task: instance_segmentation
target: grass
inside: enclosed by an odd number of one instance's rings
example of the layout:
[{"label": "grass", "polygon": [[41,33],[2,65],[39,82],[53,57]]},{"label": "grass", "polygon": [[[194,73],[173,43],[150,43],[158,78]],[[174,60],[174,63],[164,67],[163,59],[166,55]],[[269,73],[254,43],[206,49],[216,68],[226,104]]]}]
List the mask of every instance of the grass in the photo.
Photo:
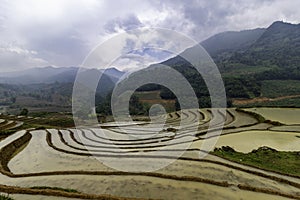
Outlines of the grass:
[{"label": "grass", "polygon": [[17,131],[14,130],[12,129],[10,130],[0,130],[0,136],[8,136]]},{"label": "grass", "polygon": [[76,126],[74,124],[73,118],[71,113],[52,112],[37,112],[30,114],[30,116],[35,117],[40,117],[40,119],[36,120],[35,120],[31,123],[35,123],[41,125],[56,127],[72,127]]},{"label": "grass", "polygon": [[36,186],[29,188],[32,189],[48,189],[62,191],[72,193],[79,193],[77,190],[73,189],[65,188],[55,187],[41,186]]},{"label": "grass", "polygon": [[11,156],[10,160],[11,159],[12,159],[22,151],[26,148],[29,143],[29,141],[24,144],[19,148],[15,151],[14,152]]},{"label": "grass", "polygon": [[49,129],[52,128],[56,128],[53,126],[47,125],[33,124],[25,122],[24,123],[22,126],[12,129],[7,129],[1,130],[0,128],[0,141],[9,136],[13,134],[18,131],[29,129],[42,130],[49,128]]},{"label": "grass", "polygon": [[277,151],[273,149],[266,147],[262,147],[249,153],[245,153],[237,152],[233,149],[229,147],[224,147],[220,148],[216,148],[212,154],[216,155],[229,160],[255,167],[289,175],[293,175],[300,176],[300,152],[289,152]]},{"label": "grass", "polygon": [[0,194],[0,200],[15,200],[12,198],[8,196],[10,195],[6,195]]},{"label": "grass", "polygon": [[47,119],[40,119],[40,121],[36,122],[40,125],[42,125],[54,127],[75,127],[74,122],[72,118],[53,118],[49,119],[45,118]]},{"label": "grass", "polygon": [[20,130],[24,130],[23,125],[22,126],[14,129],[10,129],[6,130],[8,129],[2,130],[0,128],[0,141],[5,138],[14,133]]},{"label": "grass", "polygon": [[38,130],[48,128],[52,128],[49,126],[50,127],[46,127],[36,124],[25,123],[21,126],[13,129],[9,129],[1,130],[0,128],[0,136],[8,136],[18,131],[24,130],[28,129],[33,128]]},{"label": "grass", "polygon": [[[10,120],[19,121],[24,121],[23,125],[16,128],[10,129],[1,129],[0,127],[0,140],[2,140],[8,136],[16,132],[21,130],[32,129],[41,130],[45,129],[58,128],[64,128],[75,127],[74,122],[72,116],[73,115],[62,113],[51,113],[44,112],[40,113],[36,113],[37,116],[42,116],[43,118],[36,119],[32,119],[28,122],[28,118],[22,119],[17,119],[19,118],[14,119],[10,119]],[[1,118],[6,119],[10,117],[6,115],[1,115]]]},{"label": "grass", "polygon": [[[27,119],[29,118],[21,119],[17,119],[19,118],[13,119],[9,119],[11,120],[18,121],[22,121],[24,122],[23,126],[19,127],[20,129],[34,128],[38,129],[43,127],[46,128],[54,128],[61,127],[65,128],[74,127],[75,125],[74,123],[72,114],[66,113],[60,113],[52,112],[54,113],[44,112],[40,112],[38,113],[34,113],[29,116],[34,117],[39,117],[39,119]],[[4,115],[0,118],[4,118],[2,119],[8,118],[8,116]]]}]

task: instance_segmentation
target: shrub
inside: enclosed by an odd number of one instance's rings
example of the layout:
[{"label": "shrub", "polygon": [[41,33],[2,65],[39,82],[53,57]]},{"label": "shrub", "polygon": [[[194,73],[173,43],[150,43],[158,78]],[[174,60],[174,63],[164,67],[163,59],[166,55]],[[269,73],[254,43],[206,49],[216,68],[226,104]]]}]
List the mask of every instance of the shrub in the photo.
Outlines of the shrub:
[{"label": "shrub", "polygon": [[0,194],[0,200],[13,200],[13,198],[10,198],[8,193],[7,195]]},{"label": "shrub", "polygon": [[27,116],[29,112],[28,109],[25,108],[24,107],[20,113],[21,116]]}]

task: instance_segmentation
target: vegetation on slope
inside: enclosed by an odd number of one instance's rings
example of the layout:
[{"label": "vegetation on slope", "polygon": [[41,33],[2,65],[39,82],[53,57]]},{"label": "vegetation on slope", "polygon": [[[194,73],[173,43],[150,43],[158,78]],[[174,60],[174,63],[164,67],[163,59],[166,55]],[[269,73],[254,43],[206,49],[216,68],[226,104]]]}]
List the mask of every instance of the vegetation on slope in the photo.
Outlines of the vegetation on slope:
[{"label": "vegetation on slope", "polygon": [[79,193],[77,190],[73,189],[65,188],[55,187],[41,186],[33,186],[35,187],[30,187],[30,189],[48,189],[61,191],[73,193]]},{"label": "vegetation on slope", "polygon": [[243,53],[237,54],[230,59],[230,62],[236,62],[244,64],[251,66],[260,66],[265,65],[283,68],[290,67],[298,67],[300,59],[300,47],[299,49],[300,40],[299,36],[300,30],[300,25],[286,23],[277,21],[267,28],[260,38],[249,48]]},{"label": "vegetation on slope", "polygon": [[299,95],[300,87],[300,80],[266,80],[262,82],[262,90],[261,92],[263,97],[274,98],[284,96]]},{"label": "vegetation on slope", "polygon": [[[295,85],[295,81],[300,81],[300,68],[298,64],[300,60],[299,54],[300,50],[300,25],[296,25],[280,22],[276,22],[266,29],[253,30],[246,32],[222,33],[212,37],[202,43],[213,59],[218,66],[223,78],[228,98],[246,98],[246,99],[264,96],[270,97],[275,97],[294,94],[300,94],[300,88]],[[205,83],[197,71],[191,65],[191,64],[179,56],[177,56],[162,63],[171,67],[180,72],[189,81],[195,92],[198,98],[209,97]],[[218,41],[228,37],[231,38],[229,42],[239,44],[238,47],[230,47],[230,44]],[[162,96],[163,98],[173,96],[170,94]],[[193,47],[187,50],[192,51]],[[279,92],[271,92],[276,90]]]},{"label": "vegetation on slope", "polygon": [[285,174],[290,175],[300,176],[300,152],[288,152],[278,151],[274,149],[266,147],[261,147],[258,149],[251,152],[247,153],[236,152],[235,150],[230,147],[223,147],[221,148],[216,148],[213,153],[213,154],[224,158],[233,161],[255,167],[276,172]]},{"label": "vegetation on slope", "polygon": [[0,200],[12,200],[14,199],[8,196],[10,195],[6,195],[0,194]]}]

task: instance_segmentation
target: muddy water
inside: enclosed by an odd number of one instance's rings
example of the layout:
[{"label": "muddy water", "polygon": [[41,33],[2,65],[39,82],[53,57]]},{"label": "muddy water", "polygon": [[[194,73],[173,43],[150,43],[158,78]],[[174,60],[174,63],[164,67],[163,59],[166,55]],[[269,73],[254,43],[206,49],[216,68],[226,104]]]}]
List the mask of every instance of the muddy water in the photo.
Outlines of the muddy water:
[{"label": "muddy water", "polygon": [[258,113],[265,117],[267,119],[275,121],[278,121],[285,124],[300,124],[300,109],[298,108],[252,108],[248,109],[245,110],[247,110]]},{"label": "muddy water", "polygon": [[[123,176],[67,175],[37,177],[17,178],[9,178],[0,174],[0,184],[14,185],[27,187],[36,186],[44,186],[70,188],[80,191],[93,194],[109,194],[118,196],[163,199],[231,199],[244,199],[248,200],[256,199],[277,200],[286,198],[266,194],[250,192],[241,190],[236,187],[226,188],[198,182],[182,181],[143,176]],[[12,159],[9,166],[13,173],[24,173],[54,171],[77,170],[90,171],[114,171],[101,163],[92,157],[71,155],[59,152],[49,147],[46,141],[46,132],[42,130],[32,132],[33,137],[26,148]],[[271,180],[216,164],[185,161],[178,160],[166,168],[156,171],[158,173],[181,176],[193,176],[218,181],[227,181],[235,185],[239,183],[256,187],[266,188],[291,194],[295,194],[300,192],[297,188],[276,182]],[[248,152],[261,146],[268,146],[280,150],[291,151],[300,150],[300,145],[299,140],[296,135],[300,136],[300,133],[293,133],[269,131],[244,131],[244,132],[221,136],[216,146],[233,146],[237,151]],[[82,152],[71,148],[62,143],[56,131],[52,129],[53,143],[60,148],[76,152]],[[19,132],[11,136],[0,142],[0,148],[8,144],[23,135],[26,132]],[[192,144],[191,148],[199,148],[202,144],[200,140]],[[129,162],[134,165],[143,163],[136,159]],[[15,195],[16,199],[23,197],[29,199],[30,195]],[[65,139],[69,142],[73,139],[66,135]],[[35,196],[36,199],[44,199],[43,196]]]},{"label": "muddy water", "polygon": [[[286,198],[270,195],[245,191],[239,189],[235,187],[229,188],[222,187],[201,183],[185,181],[177,181],[158,178],[135,176],[128,176],[124,177],[118,176],[61,176],[31,177],[19,179],[6,180],[6,184],[22,186],[23,187],[29,187],[37,185],[41,185],[53,187],[59,187],[72,188],[82,192],[93,194],[108,194],[125,197],[145,198],[178,200],[187,199],[203,199],[212,200],[210,199],[222,200],[226,199],[231,200],[238,200],[242,199],[247,200],[259,199],[270,200],[275,200],[286,199]],[[3,180],[1,176],[1,180]]]},{"label": "muddy water", "polygon": [[46,141],[46,132],[42,130],[40,131],[32,131],[31,133],[33,137],[26,148],[12,159],[9,163],[9,168],[15,173],[28,173],[37,172],[71,170],[79,170],[83,169],[100,170],[109,170],[109,168],[105,166],[92,157],[84,156],[79,156],[68,154],[62,153],[54,150],[53,148],[49,147]]},{"label": "muddy water", "polygon": [[[17,174],[22,173],[47,172],[76,170],[77,171],[115,171],[107,167],[92,157],[71,155],[58,152],[49,147],[46,141],[46,131],[32,131],[33,136],[30,142],[26,148],[9,162],[9,166],[12,172]],[[200,177],[206,179],[213,180],[221,182],[225,180],[232,184],[245,184],[253,186],[283,191],[287,193],[291,193],[295,194],[299,189],[275,182],[271,180],[237,170],[216,164],[203,162],[196,162],[177,160],[166,168],[160,169],[157,173],[179,176],[187,176]],[[134,165],[149,164],[149,162],[163,162],[164,159],[154,160],[128,159],[127,165]],[[90,177],[86,175],[78,175],[77,177]],[[73,186],[80,188],[82,187],[77,183]],[[21,178],[17,180],[26,180],[29,178]],[[54,176],[53,181],[56,181],[55,177],[62,177],[60,176]],[[115,159],[115,162],[119,163],[119,159]],[[37,180],[45,178],[36,177]],[[73,176],[64,176],[67,177],[74,177]],[[174,182],[173,180],[169,180],[170,182]],[[150,177],[144,177],[147,179]],[[40,182],[38,185],[42,185]]]},{"label": "muddy water", "polygon": [[[263,146],[267,146],[275,149],[279,151],[300,151],[300,140],[295,136],[300,136],[300,133],[283,132],[273,131],[243,131],[245,132],[236,133],[228,135],[224,135],[219,138],[217,142],[216,147],[229,146],[233,148],[237,151],[247,153],[253,150]],[[204,141],[197,141],[192,144],[191,148],[200,148],[203,142]]]},{"label": "muddy water", "polygon": [[277,128],[277,126],[270,128],[270,130],[279,131],[294,132],[299,132],[300,134],[300,125],[296,126],[298,125],[290,125],[288,126],[278,126]]},{"label": "muddy water", "polygon": [[[228,108],[228,112],[232,113],[234,116],[234,121],[228,125],[231,126],[239,127],[244,125],[253,124],[257,122],[257,120],[251,116],[247,114],[241,112],[237,112],[234,108],[230,108],[229,110]],[[228,113],[227,115],[229,115]]]}]

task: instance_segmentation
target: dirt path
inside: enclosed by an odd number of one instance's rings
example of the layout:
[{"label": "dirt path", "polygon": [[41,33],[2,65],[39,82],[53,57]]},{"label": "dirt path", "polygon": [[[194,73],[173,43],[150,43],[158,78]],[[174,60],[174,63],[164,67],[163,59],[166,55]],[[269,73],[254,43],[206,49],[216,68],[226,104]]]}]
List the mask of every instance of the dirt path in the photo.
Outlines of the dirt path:
[{"label": "dirt path", "polygon": [[260,97],[249,99],[233,99],[233,104],[236,105],[243,105],[255,103],[268,102],[276,101],[286,99],[300,97],[300,95],[290,95],[288,96],[283,96],[274,98]]}]

